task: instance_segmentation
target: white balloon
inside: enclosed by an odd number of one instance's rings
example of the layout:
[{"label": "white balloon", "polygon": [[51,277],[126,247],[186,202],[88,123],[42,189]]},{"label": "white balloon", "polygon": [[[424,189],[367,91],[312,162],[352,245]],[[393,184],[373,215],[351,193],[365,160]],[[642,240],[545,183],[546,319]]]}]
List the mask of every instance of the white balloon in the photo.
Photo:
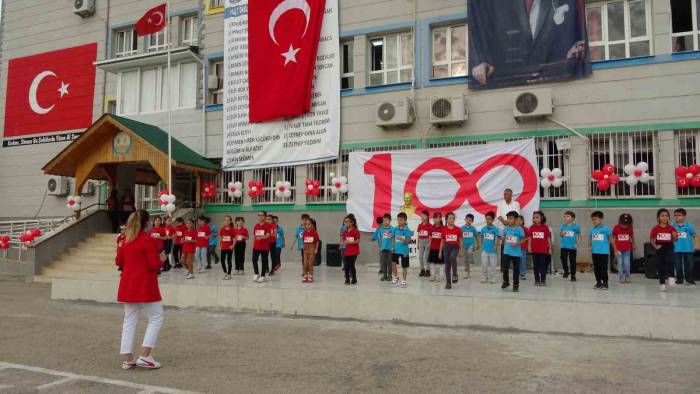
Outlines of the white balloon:
[{"label": "white balloon", "polygon": [[168,203],[175,203],[176,199],[176,196],[173,194],[169,194],[167,200]]},{"label": "white balloon", "polygon": [[233,187],[234,187],[234,182],[232,181],[227,184],[227,188],[230,189]]},{"label": "white balloon", "polygon": [[74,196],[73,199],[74,200],[76,205],[79,205],[81,202],[81,197],[77,196]]},{"label": "white balloon", "polygon": [[540,185],[544,188],[549,188],[551,186],[551,182],[546,178],[545,178],[541,180]]},{"label": "white balloon", "polygon": [[285,181],[284,184],[286,189],[289,189],[287,190],[291,189],[291,182],[287,181]]},{"label": "white balloon", "polygon": [[176,206],[174,204],[170,203],[164,206],[165,213],[166,212],[171,213],[175,211],[176,210]]},{"label": "white balloon", "polygon": [[648,183],[651,179],[650,175],[646,172],[645,172],[639,177],[639,181],[643,182],[644,183]]},{"label": "white balloon", "polygon": [[332,186],[331,191],[334,194],[338,194],[340,191],[340,189],[335,187],[333,187]]},{"label": "white balloon", "polygon": [[628,175],[632,175],[634,172],[636,167],[632,164],[626,164],[624,168],[624,172]]},{"label": "white balloon", "polygon": [[283,185],[283,181],[278,181],[275,183],[275,187],[278,188],[282,185]]},{"label": "white balloon", "polygon": [[345,184],[343,184],[340,189],[340,192],[343,193],[347,193],[348,190],[348,186]]},{"label": "white balloon", "polygon": [[558,178],[562,177],[562,170],[558,168],[554,168],[551,172],[551,174]]},{"label": "white balloon", "polygon": [[167,202],[167,199],[168,195],[166,194],[162,194],[161,196],[160,194],[159,200],[162,202]]},{"label": "white balloon", "polygon": [[553,173],[552,172],[549,168],[543,168],[540,172],[541,177],[546,178]]},{"label": "white balloon", "polygon": [[232,185],[237,189],[242,189],[242,183],[240,182],[236,182]]},{"label": "white balloon", "polygon": [[339,182],[339,179],[335,177],[334,176],[331,180],[331,185],[334,185]]},{"label": "white balloon", "polygon": [[344,184],[347,184],[348,181],[347,177],[343,176],[342,175],[339,179],[340,182]]},{"label": "white balloon", "polygon": [[629,186],[634,187],[639,181],[639,179],[635,176],[631,175],[631,176],[626,177],[626,182]]},{"label": "white balloon", "polygon": [[562,186],[563,182],[561,178],[555,178],[555,180],[551,183],[553,187],[557,188]]},{"label": "white balloon", "polygon": [[289,188],[284,191],[284,197],[287,198],[291,197],[292,192],[291,191]]},{"label": "white balloon", "polygon": [[307,187],[308,190],[313,190],[314,188],[313,184],[309,184]]},{"label": "white balloon", "polygon": [[643,161],[637,164],[637,168],[639,168],[643,172],[647,172],[649,168],[648,163],[647,163]]},{"label": "white balloon", "polygon": [[257,192],[258,189],[257,186],[252,186],[251,189],[252,192]]}]

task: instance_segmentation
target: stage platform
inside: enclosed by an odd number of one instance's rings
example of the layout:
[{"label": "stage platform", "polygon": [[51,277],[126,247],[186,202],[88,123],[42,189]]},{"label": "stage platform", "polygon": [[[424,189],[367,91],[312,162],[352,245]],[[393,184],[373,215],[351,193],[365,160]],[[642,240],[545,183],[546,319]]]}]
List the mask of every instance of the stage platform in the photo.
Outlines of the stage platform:
[{"label": "stage platform", "polygon": [[[632,284],[619,284],[613,273],[609,291],[593,290],[593,274],[579,274],[577,283],[558,276],[549,276],[547,287],[535,287],[530,271],[527,280],[521,282],[519,293],[500,289],[500,280],[495,284],[480,284],[480,273],[472,273],[471,279],[463,279],[464,273],[460,271],[460,279],[451,290],[444,289],[444,284],[418,277],[417,271],[411,270],[406,288],[392,286],[390,282],[380,282],[376,267],[366,266],[358,267],[358,285],[345,286],[341,268],[316,267],[316,282],[312,284],[301,283],[299,263],[289,263],[268,282],[259,284],[252,281],[252,270],[225,282],[221,268],[217,266],[191,280],[186,280],[181,269],[165,273],[159,277],[164,305],[182,308],[225,308],[241,311],[373,321],[397,321],[416,324],[514,329],[527,331],[611,336],[628,336],[674,340],[700,341],[700,286],[675,285],[668,293],[660,293],[657,281],[633,274]],[[52,283],[52,300],[90,300],[100,302],[115,302],[119,277],[116,271],[78,279],[54,279]]]}]

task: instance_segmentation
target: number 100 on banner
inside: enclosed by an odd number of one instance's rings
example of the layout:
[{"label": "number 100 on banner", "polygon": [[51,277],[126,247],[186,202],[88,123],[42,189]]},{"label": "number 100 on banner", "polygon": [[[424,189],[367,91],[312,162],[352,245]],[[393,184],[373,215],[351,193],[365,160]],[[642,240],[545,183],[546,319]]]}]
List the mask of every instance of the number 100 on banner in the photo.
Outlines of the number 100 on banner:
[{"label": "number 100 on banner", "polygon": [[422,211],[447,213],[454,212],[457,216],[457,222],[462,224],[465,214],[473,213],[477,226],[483,225],[485,214],[490,211],[496,212],[496,206],[503,198],[503,191],[507,188],[512,189],[527,220],[539,206],[539,183],[534,139],[520,141],[455,148],[384,152],[354,152],[350,153],[349,172],[350,186],[346,212],[356,215],[360,231],[373,231],[376,226],[376,218],[390,212],[393,219],[401,211],[416,213],[409,220],[416,220]]}]

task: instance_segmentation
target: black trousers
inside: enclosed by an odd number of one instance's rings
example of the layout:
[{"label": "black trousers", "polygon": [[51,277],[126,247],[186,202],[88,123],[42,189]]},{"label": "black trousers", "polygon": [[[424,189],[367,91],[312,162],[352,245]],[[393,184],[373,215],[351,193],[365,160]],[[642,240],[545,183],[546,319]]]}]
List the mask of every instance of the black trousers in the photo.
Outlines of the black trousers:
[{"label": "black trousers", "polygon": [[246,246],[246,242],[239,241],[234,245],[235,265],[235,269],[238,271],[243,271],[244,269],[245,250]]},{"label": "black trousers", "polygon": [[120,221],[121,217],[120,216],[120,212],[117,210],[111,210],[113,211],[109,211],[109,216],[110,216],[112,232],[115,233],[119,233]]},{"label": "black trousers", "polygon": [[271,255],[271,259],[272,267],[276,267],[276,266],[281,264],[281,248],[273,247],[272,246],[270,251]]},{"label": "black trousers", "polygon": [[564,273],[565,275],[569,274],[573,277],[575,277],[576,271],[576,264],[577,250],[573,249],[561,248],[560,251],[560,257],[561,263],[563,267]]},{"label": "black trousers", "polygon": [[609,255],[605,254],[592,254],[593,263],[594,267],[594,273],[596,281],[596,284],[608,285],[608,263]]},{"label": "black trousers", "polygon": [[182,249],[182,245],[174,244],[172,253],[173,255],[175,264],[178,265],[180,264],[180,261]]},{"label": "black trousers", "polygon": [[221,265],[224,272],[228,275],[230,275],[232,270],[232,260],[233,250],[229,249],[226,250],[222,249],[221,252]]},{"label": "black trousers", "polygon": [[666,280],[671,276],[675,277],[674,270],[674,248],[673,244],[662,244],[660,249],[656,250],[656,259],[658,274],[659,284],[665,284]]},{"label": "black trousers", "polygon": [[509,265],[513,264],[512,265],[513,269],[513,287],[519,287],[520,272],[520,257],[511,256],[506,254],[502,254],[501,269],[503,276],[503,282],[507,284],[509,281]]},{"label": "black trousers", "polygon": [[[263,278],[269,271],[269,263],[268,261],[269,251],[265,251],[253,249],[252,259],[254,271],[256,275],[261,275]],[[258,261],[259,257],[262,261],[262,272],[260,272],[258,265]]]},{"label": "black trousers", "polygon": [[355,282],[357,281],[356,272],[356,265],[357,255],[353,256],[344,256],[343,263],[344,263],[345,279],[348,280],[351,278]]},{"label": "black trousers", "polygon": [[216,263],[218,264],[220,260],[220,259],[216,252],[216,245],[209,245],[207,251],[207,265],[209,266],[211,265],[211,261],[212,255],[214,258]]},{"label": "black trousers", "polygon": [[537,253],[532,254],[533,261],[535,281],[542,283],[546,282],[547,263],[547,254]]}]

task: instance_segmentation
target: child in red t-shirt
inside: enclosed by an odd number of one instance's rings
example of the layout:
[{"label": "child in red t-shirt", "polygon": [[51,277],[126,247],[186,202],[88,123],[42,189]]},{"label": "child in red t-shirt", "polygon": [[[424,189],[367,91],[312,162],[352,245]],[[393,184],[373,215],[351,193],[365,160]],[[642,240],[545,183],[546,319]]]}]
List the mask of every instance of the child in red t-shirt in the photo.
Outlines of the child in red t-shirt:
[{"label": "child in red t-shirt", "polygon": [[182,217],[175,218],[175,227],[174,225],[175,234],[173,250],[172,254],[173,254],[175,264],[173,268],[182,268],[181,260],[182,248],[182,238],[183,234],[186,229],[186,226]]},{"label": "child in red t-shirt", "polygon": [[150,230],[149,234],[152,238],[156,240],[157,250],[159,254],[164,253],[164,239],[166,238],[166,234],[165,229],[162,225],[162,219],[159,217],[155,217],[153,221],[153,225]]},{"label": "child in red t-shirt", "polygon": [[615,243],[617,266],[620,283],[630,283],[630,273],[631,255],[634,243],[633,222],[632,215],[625,213],[619,216],[618,224],[612,230],[614,245]]},{"label": "child in red t-shirt", "polygon": [[341,236],[340,244],[345,245],[344,252],[344,259],[345,285],[357,284],[357,280],[355,263],[360,251],[360,233],[357,228],[356,219],[354,216],[347,216],[344,220],[344,224],[346,229]]},{"label": "child in red t-shirt", "polygon": [[164,235],[163,239],[164,251],[166,258],[164,265],[163,271],[169,271],[172,267],[171,260],[172,258],[173,244],[175,236],[175,230],[172,224],[172,219],[170,216],[166,216],[164,220]]},{"label": "child in red t-shirt", "polygon": [[673,265],[674,251],[673,243],[677,240],[677,233],[674,227],[669,223],[670,219],[670,214],[667,209],[663,208],[657,211],[657,218],[658,224],[651,230],[650,237],[651,244],[656,250],[656,260],[658,272],[658,276],[660,285],[660,291],[664,292],[668,290],[667,285],[670,285],[669,277],[674,275]]},{"label": "child in red t-shirt", "polygon": [[305,230],[302,234],[304,259],[304,269],[302,283],[314,283],[313,273],[315,256],[318,254],[319,236],[316,230],[316,221],[311,218],[306,221]]},{"label": "child in red t-shirt", "polygon": [[421,270],[419,276],[420,277],[430,277],[430,271],[428,259],[430,248],[430,234],[432,230],[432,226],[429,221],[429,212],[426,210],[421,213],[421,222],[417,228],[417,242],[418,256]]},{"label": "child in red t-shirt", "polygon": [[234,254],[235,268],[234,275],[244,275],[244,262],[245,256],[246,242],[249,238],[249,234],[248,230],[244,227],[245,221],[243,217],[235,217],[234,237],[235,235]]},{"label": "child in red t-shirt", "polygon": [[537,211],[533,213],[533,224],[528,230],[526,237],[528,240],[528,250],[532,255],[534,268],[535,286],[546,286],[547,258],[552,253],[551,238],[551,232],[549,228],[546,224],[546,217],[542,211]]},{"label": "child in red t-shirt", "polygon": [[193,271],[193,263],[197,240],[197,232],[194,227],[194,222],[192,219],[188,219],[185,224],[185,230],[183,231],[182,242],[182,262],[187,272],[186,279],[190,279],[194,278]]},{"label": "child in red t-shirt", "polygon": [[429,249],[429,255],[428,259],[433,272],[433,276],[430,276],[432,270],[427,271],[426,276],[430,277],[430,282],[438,281],[442,282],[444,279],[443,264],[443,260],[440,256],[440,250],[443,237],[442,228],[443,230],[442,215],[439,211],[433,214],[433,224],[431,225]]},{"label": "child in red t-shirt", "polygon": [[223,280],[231,280],[232,263],[233,251],[235,243],[235,230],[233,226],[233,221],[231,216],[227,215],[224,218],[224,224],[219,231],[220,239],[220,252],[222,268],[225,274]]},{"label": "child in red t-shirt", "polygon": [[198,273],[204,272],[207,266],[207,257],[209,244],[211,235],[211,231],[210,227],[206,222],[206,217],[202,215],[197,220],[198,227],[197,228],[197,232],[195,256],[198,266]]}]

